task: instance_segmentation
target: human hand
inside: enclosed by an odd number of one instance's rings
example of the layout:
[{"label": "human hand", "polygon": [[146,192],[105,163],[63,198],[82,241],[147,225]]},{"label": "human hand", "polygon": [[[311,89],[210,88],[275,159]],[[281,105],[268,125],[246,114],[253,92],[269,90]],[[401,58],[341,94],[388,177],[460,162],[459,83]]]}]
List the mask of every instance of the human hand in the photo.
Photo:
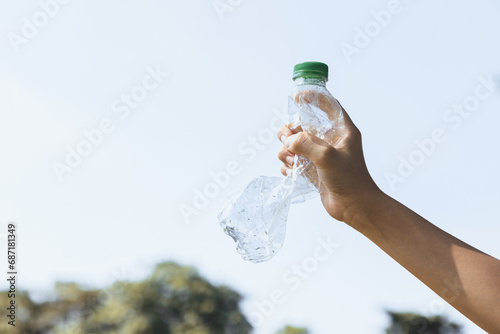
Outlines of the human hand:
[{"label": "human hand", "polygon": [[351,225],[357,215],[367,211],[374,202],[382,193],[371,177],[367,169],[362,148],[361,134],[348,115],[342,107],[344,115],[346,135],[333,146],[311,134],[301,131],[300,127],[292,130],[287,126],[282,126],[278,132],[278,137],[284,144],[277,157],[285,164],[281,167],[281,172],[285,175],[291,174],[295,153],[310,159],[316,167],[321,184],[321,199],[326,210],[333,218]]}]

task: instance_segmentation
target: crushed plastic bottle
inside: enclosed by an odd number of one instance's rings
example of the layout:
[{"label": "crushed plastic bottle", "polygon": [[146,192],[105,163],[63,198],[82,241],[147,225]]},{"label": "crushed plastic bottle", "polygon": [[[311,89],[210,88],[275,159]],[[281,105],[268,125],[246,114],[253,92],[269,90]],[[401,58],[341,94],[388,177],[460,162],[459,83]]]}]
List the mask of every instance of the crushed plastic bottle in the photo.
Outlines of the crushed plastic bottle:
[{"label": "crushed plastic bottle", "polygon": [[[292,174],[284,178],[260,176],[252,180],[244,190],[229,200],[218,216],[219,222],[225,233],[232,237],[236,244],[238,253],[246,260],[257,263],[269,260],[281,249],[285,239],[287,218],[290,204],[299,203],[316,196],[321,192],[322,188],[315,165],[308,159],[299,155],[295,155]],[[307,62],[295,65],[293,77],[295,85],[288,100],[288,106],[289,128],[294,129],[301,127],[302,131],[310,133],[334,146],[344,135],[344,121],[342,109],[338,102],[325,87],[328,79],[328,65],[317,62]]]}]

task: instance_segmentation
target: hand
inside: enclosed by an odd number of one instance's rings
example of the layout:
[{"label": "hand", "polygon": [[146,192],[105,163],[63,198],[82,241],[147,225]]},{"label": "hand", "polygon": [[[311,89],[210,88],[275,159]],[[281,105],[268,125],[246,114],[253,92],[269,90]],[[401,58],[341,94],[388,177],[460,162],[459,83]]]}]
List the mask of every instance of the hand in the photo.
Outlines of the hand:
[{"label": "hand", "polygon": [[400,203],[386,195],[377,187],[368,172],[363,156],[361,134],[343,109],[347,135],[333,146],[310,134],[283,126],[278,133],[278,137],[285,144],[278,156],[284,163],[281,173],[286,174],[292,166],[294,154],[299,154],[310,159],[317,168],[319,178],[321,182],[321,199],[326,210],[334,218],[347,223],[363,234],[446,301],[482,328],[489,333],[500,333],[500,283],[500,261],[474,248],[440,229]]},{"label": "hand", "polygon": [[346,136],[333,146],[313,135],[297,129],[291,129],[287,126],[282,126],[278,132],[278,137],[284,144],[277,157],[284,163],[280,171],[286,176],[292,171],[294,155],[298,154],[309,158],[317,168],[318,174],[321,184],[321,199],[326,210],[333,218],[351,225],[355,218],[363,210],[369,210],[377,198],[381,197],[382,193],[371,177],[367,169],[363,154],[361,134],[343,108]]}]

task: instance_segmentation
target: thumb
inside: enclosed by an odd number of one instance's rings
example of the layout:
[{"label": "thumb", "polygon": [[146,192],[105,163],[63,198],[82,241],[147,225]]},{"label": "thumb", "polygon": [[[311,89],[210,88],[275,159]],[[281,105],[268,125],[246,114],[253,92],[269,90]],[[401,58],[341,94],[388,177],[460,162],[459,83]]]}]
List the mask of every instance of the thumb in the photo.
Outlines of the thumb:
[{"label": "thumb", "polygon": [[291,152],[297,154],[307,157],[318,167],[323,167],[330,162],[337,152],[332,146],[315,136],[306,132],[301,132],[287,137],[284,143],[286,148]]}]

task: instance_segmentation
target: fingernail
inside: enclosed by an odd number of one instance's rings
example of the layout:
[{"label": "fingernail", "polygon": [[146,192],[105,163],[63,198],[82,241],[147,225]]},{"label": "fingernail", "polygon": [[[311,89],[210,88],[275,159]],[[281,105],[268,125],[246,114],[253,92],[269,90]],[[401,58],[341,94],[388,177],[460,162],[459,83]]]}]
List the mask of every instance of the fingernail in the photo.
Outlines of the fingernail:
[{"label": "fingernail", "polygon": [[285,142],[286,136],[284,135],[282,135],[280,139],[283,144]]},{"label": "fingernail", "polygon": [[284,143],[286,148],[290,148],[296,139],[296,135],[292,135],[288,137],[287,137]]},{"label": "fingernail", "polygon": [[286,157],[286,161],[289,165],[293,165],[294,161],[294,157],[290,156],[288,156]]},{"label": "fingernail", "polygon": [[292,169],[287,168],[286,171],[286,175],[289,176],[292,174]]}]

